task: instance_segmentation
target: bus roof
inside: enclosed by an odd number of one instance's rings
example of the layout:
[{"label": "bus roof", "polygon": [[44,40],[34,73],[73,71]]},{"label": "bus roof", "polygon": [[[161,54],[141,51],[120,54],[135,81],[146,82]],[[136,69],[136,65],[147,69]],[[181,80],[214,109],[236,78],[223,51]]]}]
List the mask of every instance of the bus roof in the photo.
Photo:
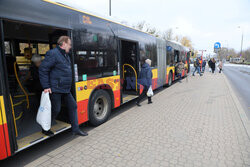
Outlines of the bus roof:
[{"label": "bus roof", "polygon": [[101,19],[118,24],[124,26],[128,28],[134,29],[134,30],[138,31],[154,36],[154,35],[140,30],[126,25],[118,22],[118,21],[113,20],[112,18],[108,18],[103,16],[99,16],[99,14],[94,14],[91,12],[84,10],[78,9],[74,7],[72,7],[68,5],[58,2],[51,0],[43,0],[43,1],[53,4],[66,8],[72,10],[82,13],[95,17]]}]

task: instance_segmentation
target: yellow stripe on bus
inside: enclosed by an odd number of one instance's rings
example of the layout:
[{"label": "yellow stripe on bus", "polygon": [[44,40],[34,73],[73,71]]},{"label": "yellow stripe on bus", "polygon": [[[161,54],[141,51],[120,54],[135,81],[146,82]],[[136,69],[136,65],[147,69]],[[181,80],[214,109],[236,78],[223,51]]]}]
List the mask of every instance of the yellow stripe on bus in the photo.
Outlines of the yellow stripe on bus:
[{"label": "yellow stripe on bus", "polygon": [[152,69],[152,75],[153,73],[152,79],[158,78],[158,69]]},{"label": "yellow stripe on bus", "polygon": [[3,96],[0,96],[0,125],[2,125],[8,122],[6,120],[6,115],[5,111],[4,102]]},{"label": "yellow stripe on bus", "polygon": [[86,81],[81,81],[76,83],[76,96],[77,102],[80,101],[85,100],[90,98],[90,95],[93,90],[94,89],[99,85],[107,84],[108,85],[112,88],[113,91],[119,90],[120,88],[120,76],[118,75],[116,76],[114,76],[102,78],[94,79]]}]

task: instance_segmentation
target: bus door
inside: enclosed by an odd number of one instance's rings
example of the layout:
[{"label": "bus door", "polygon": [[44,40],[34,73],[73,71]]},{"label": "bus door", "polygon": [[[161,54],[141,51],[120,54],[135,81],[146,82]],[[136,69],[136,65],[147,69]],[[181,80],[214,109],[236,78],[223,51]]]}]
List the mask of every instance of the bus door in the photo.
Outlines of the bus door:
[{"label": "bus door", "polygon": [[[180,51],[178,50],[174,50],[174,65],[175,67],[177,63],[180,62]],[[175,79],[175,75],[177,75],[176,71],[176,67],[175,69],[175,72],[174,77]],[[174,79],[173,78],[173,80],[174,80]]]},{"label": "bus door", "polygon": [[121,67],[120,65],[121,71],[121,86],[122,102],[124,103],[133,99],[136,98],[139,91],[138,82],[138,69],[139,65],[138,54],[138,43],[133,41],[122,40],[121,39],[119,43],[120,47],[120,61]]},{"label": "bus door", "polygon": [[[38,70],[39,64],[32,63],[31,59],[33,55],[40,55],[43,60],[47,51],[55,47],[56,47],[57,39],[62,35],[69,35],[70,31],[67,29],[57,28],[49,26],[33,24],[9,20],[3,20],[2,24],[4,35],[2,41],[5,52],[3,57],[4,73],[3,71],[6,89],[5,97],[6,97],[5,103],[8,104],[8,111],[6,108],[6,115],[11,116],[12,122],[8,128],[12,127],[13,130],[12,137],[15,142],[15,151],[18,152],[48,138],[48,137],[41,132],[42,130],[40,125],[36,121],[36,117],[39,105],[40,105],[40,100],[42,89],[36,79],[38,77],[36,71]],[[62,104],[62,111],[55,121],[52,122],[51,129],[56,134],[70,128],[69,120],[64,109],[65,108]]]},{"label": "bus door", "polygon": [[15,151],[17,147],[16,146],[15,133],[13,125],[13,119],[11,111],[9,109],[9,100],[7,92],[8,92],[8,88],[6,83],[5,62],[4,56],[5,56],[3,29],[2,20],[0,20],[0,70],[0,151],[0,160],[4,159],[10,156]]}]

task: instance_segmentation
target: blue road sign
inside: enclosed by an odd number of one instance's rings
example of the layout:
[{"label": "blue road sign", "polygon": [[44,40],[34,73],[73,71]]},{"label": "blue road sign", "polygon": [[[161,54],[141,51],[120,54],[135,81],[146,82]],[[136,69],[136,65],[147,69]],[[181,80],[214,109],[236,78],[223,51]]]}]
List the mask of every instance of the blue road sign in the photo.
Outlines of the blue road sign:
[{"label": "blue road sign", "polygon": [[172,49],[172,47],[171,46],[167,46],[167,51],[171,51]]},{"label": "blue road sign", "polygon": [[220,42],[216,42],[214,45],[214,49],[218,49],[222,47],[221,46]]}]

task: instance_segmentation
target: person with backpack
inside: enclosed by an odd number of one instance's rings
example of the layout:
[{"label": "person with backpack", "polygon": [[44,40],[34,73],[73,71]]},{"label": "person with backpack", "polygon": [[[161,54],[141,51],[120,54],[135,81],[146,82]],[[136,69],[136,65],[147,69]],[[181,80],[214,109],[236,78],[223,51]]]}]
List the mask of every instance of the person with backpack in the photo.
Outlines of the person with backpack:
[{"label": "person with backpack", "polygon": [[194,70],[192,75],[194,76],[195,72],[197,71],[200,75],[201,77],[202,75],[200,71],[200,65],[199,58],[197,58],[194,62],[194,64],[195,70]]}]

